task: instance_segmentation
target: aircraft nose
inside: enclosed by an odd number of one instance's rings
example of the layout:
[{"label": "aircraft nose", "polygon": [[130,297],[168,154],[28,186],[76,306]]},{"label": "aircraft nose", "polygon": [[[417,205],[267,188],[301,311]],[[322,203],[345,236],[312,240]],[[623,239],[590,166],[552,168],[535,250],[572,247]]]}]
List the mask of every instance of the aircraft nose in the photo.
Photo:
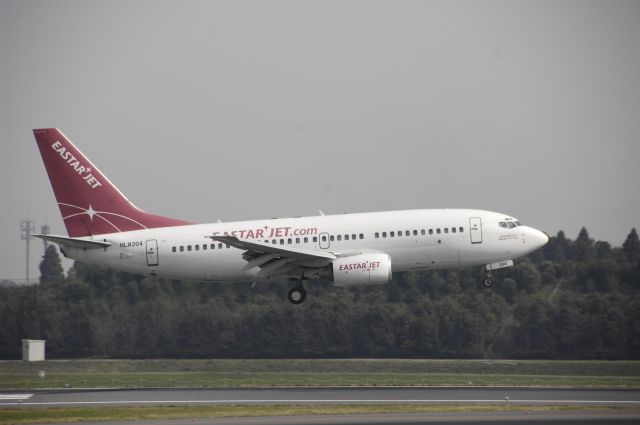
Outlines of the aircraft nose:
[{"label": "aircraft nose", "polygon": [[537,249],[547,244],[549,239],[547,235],[545,233],[538,230],[532,228],[529,237],[530,239],[536,247],[536,249]]}]

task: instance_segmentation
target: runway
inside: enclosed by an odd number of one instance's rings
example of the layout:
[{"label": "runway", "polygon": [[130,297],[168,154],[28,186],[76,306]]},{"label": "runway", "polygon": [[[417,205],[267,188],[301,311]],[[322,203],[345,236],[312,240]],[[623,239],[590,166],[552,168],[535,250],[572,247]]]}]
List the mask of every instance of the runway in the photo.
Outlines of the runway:
[{"label": "runway", "polygon": [[483,404],[599,406],[640,407],[640,390],[582,389],[516,388],[402,388],[395,387],[321,388],[301,388],[226,389],[222,388],[208,389],[204,388],[190,389],[90,389],[44,390],[26,392],[6,391],[0,394],[0,407],[31,406],[47,406],[162,405],[268,404],[290,405],[295,404],[323,404],[334,405],[357,404]]}]

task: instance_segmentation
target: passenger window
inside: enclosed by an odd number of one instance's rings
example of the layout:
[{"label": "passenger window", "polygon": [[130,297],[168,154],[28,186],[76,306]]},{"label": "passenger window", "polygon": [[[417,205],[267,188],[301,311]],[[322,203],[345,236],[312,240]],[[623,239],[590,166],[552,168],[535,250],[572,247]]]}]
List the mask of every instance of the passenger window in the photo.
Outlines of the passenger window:
[{"label": "passenger window", "polygon": [[433,233],[433,229],[429,229],[429,234],[432,235]]},{"label": "passenger window", "polygon": [[349,236],[347,233],[344,237],[345,241],[348,241],[349,240]]},{"label": "passenger window", "polygon": [[334,241],[335,240],[334,235],[330,235],[330,241]]},{"label": "passenger window", "polygon": [[199,245],[195,245],[194,247],[196,251],[199,251]]},{"label": "passenger window", "polygon": [[390,233],[390,237],[394,237],[395,233],[393,231],[391,232]]},{"label": "passenger window", "polygon": [[277,240],[275,239],[273,239],[272,242],[272,244],[277,244]]},{"label": "passenger window", "polygon": [[413,230],[413,235],[416,236],[418,235],[418,231],[417,230]]},{"label": "passenger window", "polygon": [[[314,236],[313,238],[313,242],[317,242],[318,240],[318,238]],[[325,239],[324,238],[326,237],[323,237],[323,242]]]},{"label": "passenger window", "polygon": [[342,235],[337,235],[337,240],[340,241],[342,240]]},{"label": "passenger window", "polygon": [[448,228],[444,228],[444,233],[447,234],[449,229]]},{"label": "passenger window", "polygon": [[462,233],[463,233],[464,229],[463,231],[463,227],[459,227],[459,232]]},{"label": "passenger window", "polygon": [[441,229],[439,228],[437,228],[436,231],[437,234],[441,234]]},{"label": "passenger window", "polygon": [[184,246],[180,246],[180,252],[184,252]]},{"label": "passenger window", "polygon": [[308,237],[304,237],[303,241],[305,242],[303,243],[308,243]]},{"label": "passenger window", "polygon": [[355,240],[356,240],[356,234],[352,234],[352,238],[350,239]]},{"label": "passenger window", "polygon": [[405,236],[410,236],[411,232],[408,230],[405,231]]},{"label": "passenger window", "polygon": [[382,232],[382,237],[385,238],[387,237],[387,233],[386,232]]},{"label": "passenger window", "polygon": [[421,235],[425,235],[426,231],[425,233],[425,229],[421,229]]},{"label": "passenger window", "polygon": [[300,243],[300,238],[296,238],[295,240],[297,245],[298,244]]},{"label": "passenger window", "polygon": [[375,238],[379,238],[379,234],[377,231],[374,235]]},{"label": "passenger window", "polygon": [[280,239],[280,244],[283,245],[284,243],[284,239]]},{"label": "passenger window", "polygon": [[364,234],[360,233],[362,234],[359,234],[359,239],[364,239]]},{"label": "passenger window", "polygon": [[403,232],[402,231],[398,231],[397,235],[399,236],[397,237],[401,237],[403,234]]},{"label": "passenger window", "polygon": [[207,250],[207,245],[205,244],[203,244],[202,247],[203,250]]},{"label": "passenger window", "polygon": [[191,251],[192,250],[192,246],[190,245],[187,246],[187,251]]},{"label": "passenger window", "polygon": [[222,243],[218,243],[218,249],[222,249],[223,245]]},{"label": "passenger window", "polygon": [[213,244],[210,244],[210,249],[213,249],[211,250],[215,249],[215,244],[211,243]]},{"label": "passenger window", "polygon": [[176,252],[176,248],[174,245],[172,248],[172,252]]},{"label": "passenger window", "polygon": [[456,228],[454,227],[452,227],[451,231],[452,229],[452,233],[456,233]]},{"label": "passenger window", "polygon": [[292,240],[290,237],[287,241],[288,244],[292,244]]}]

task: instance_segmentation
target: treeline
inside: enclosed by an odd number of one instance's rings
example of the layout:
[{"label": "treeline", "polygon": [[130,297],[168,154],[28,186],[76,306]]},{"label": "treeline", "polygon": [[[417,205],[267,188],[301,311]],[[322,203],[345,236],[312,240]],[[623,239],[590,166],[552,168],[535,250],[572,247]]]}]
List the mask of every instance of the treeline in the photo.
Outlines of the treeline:
[{"label": "treeline", "polygon": [[41,285],[27,287],[5,286],[0,288],[0,359],[19,359],[21,338],[46,339],[48,358],[79,357],[209,357],[213,358],[346,357],[612,359],[640,359],[640,242],[634,228],[622,246],[613,248],[606,242],[593,242],[584,228],[574,242],[560,232],[542,249],[517,262],[514,267],[496,272],[494,289],[484,289],[480,283],[483,274],[480,268],[440,271],[397,273],[388,285],[349,289],[337,288],[324,283],[307,283],[308,297],[305,303],[296,307],[286,301],[286,284],[220,284],[173,281],[102,270],[77,262],[65,277],[55,248],[50,246],[41,264]]}]

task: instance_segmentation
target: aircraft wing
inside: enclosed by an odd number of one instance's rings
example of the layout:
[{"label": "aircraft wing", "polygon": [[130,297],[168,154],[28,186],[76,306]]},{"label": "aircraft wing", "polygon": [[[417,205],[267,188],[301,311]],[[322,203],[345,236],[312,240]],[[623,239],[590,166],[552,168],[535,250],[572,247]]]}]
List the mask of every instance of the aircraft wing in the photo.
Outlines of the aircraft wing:
[{"label": "aircraft wing", "polygon": [[211,239],[227,244],[236,248],[248,251],[255,251],[270,254],[276,254],[282,257],[304,259],[323,259],[334,260],[337,258],[333,253],[321,251],[309,250],[287,247],[283,245],[273,245],[259,242],[243,240],[233,236],[211,236]]},{"label": "aircraft wing", "polygon": [[257,279],[300,278],[307,273],[318,270],[335,260],[337,255],[330,252],[302,249],[279,245],[273,245],[261,242],[244,240],[231,236],[209,236],[213,240],[221,242],[245,251],[242,256],[247,263],[244,268],[245,271],[258,267],[260,270],[252,276]]}]

